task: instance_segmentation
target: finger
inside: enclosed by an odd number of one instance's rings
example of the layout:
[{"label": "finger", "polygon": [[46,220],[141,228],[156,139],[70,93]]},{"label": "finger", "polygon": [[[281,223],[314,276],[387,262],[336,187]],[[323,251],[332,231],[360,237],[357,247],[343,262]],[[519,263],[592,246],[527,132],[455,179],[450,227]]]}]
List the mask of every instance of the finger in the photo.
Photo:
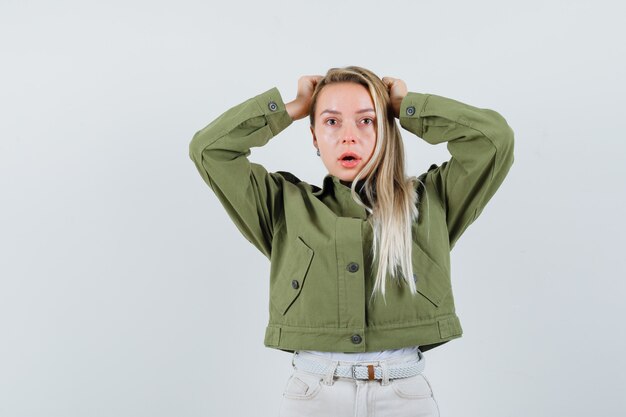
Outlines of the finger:
[{"label": "finger", "polygon": [[314,88],[318,83],[323,77],[320,75],[308,75],[310,76],[306,76],[306,83]]},{"label": "finger", "polygon": [[316,75],[312,77],[312,82],[313,86],[316,86],[323,78],[324,77],[320,75]]},{"label": "finger", "polygon": [[395,79],[391,77],[383,77],[382,80],[383,83],[387,88],[389,90],[391,89],[395,81]]}]

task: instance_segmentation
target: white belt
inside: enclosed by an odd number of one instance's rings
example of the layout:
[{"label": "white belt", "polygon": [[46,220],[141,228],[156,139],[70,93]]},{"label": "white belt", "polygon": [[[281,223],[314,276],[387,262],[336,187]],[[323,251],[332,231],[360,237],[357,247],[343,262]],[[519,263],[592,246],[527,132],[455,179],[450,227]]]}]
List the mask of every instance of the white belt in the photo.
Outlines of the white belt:
[{"label": "white belt", "polygon": [[[335,376],[363,380],[382,380],[383,376],[383,368],[379,365],[366,365],[361,363],[357,363],[353,365],[337,365],[334,374]],[[394,379],[411,377],[423,372],[425,366],[425,362],[421,352],[418,350],[418,357],[411,361],[388,365],[388,379]],[[292,363],[295,369],[325,376],[333,365],[323,363],[319,361],[302,358],[297,351],[294,355]]]}]

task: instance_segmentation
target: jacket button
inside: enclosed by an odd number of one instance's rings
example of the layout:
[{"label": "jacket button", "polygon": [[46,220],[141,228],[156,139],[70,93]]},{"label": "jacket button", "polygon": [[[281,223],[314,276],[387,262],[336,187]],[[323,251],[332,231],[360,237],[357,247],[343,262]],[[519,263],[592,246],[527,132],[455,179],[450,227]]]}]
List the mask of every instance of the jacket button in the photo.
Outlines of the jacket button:
[{"label": "jacket button", "polygon": [[348,271],[353,273],[358,271],[359,267],[358,263],[352,262],[350,264],[349,262],[347,269]]},{"label": "jacket button", "polygon": [[414,281],[417,282],[417,276],[414,272],[413,277]]},{"label": "jacket button", "polygon": [[293,289],[298,289],[299,287],[299,282],[296,280],[292,280],[291,285]]},{"label": "jacket button", "polygon": [[278,109],[278,105],[275,103],[276,102],[270,101],[268,105],[269,110],[273,112],[277,110]]},{"label": "jacket button", "polygon": [[360,335],[356,334],[351,336],[351,340],[353,344],[358,344],[362,342],[362,337]]},{"label": "jacket button", "polygon": [[414,106],[410,106],[406,108],[406,114],[409,116],[413,116],[415,113],[415,108]]}]

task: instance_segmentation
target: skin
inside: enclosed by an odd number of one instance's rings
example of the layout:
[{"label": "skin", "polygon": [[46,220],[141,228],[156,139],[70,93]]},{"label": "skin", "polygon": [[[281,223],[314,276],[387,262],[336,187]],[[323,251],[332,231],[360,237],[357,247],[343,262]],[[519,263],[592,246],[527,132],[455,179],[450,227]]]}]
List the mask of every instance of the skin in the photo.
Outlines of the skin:
[{"label": "skin", "polygon": [[[366,88],[359,84],[353,83],[336,83],[325,86],[319,93],[315,112],[315,125],[311,127],[314,146],[319,149],[321,158],[329,173],[337,177],[344,183],[350,183],[361,169],[370,159],[376,143],[376,120],[372,98]],[[286,110],[294,121],[308,116],[313,92],[317,83],[323,78],[318,75],[300,77],[298,84],[298,91],[296,99],[286,104]],[[390,94],[392,107],[396,118],[398,117],[401,103],[407,92],[406,84],[402,80],[385,76],[382,80]],[[353,152],[357,155],[358,163],[353,167],[346,167],[341,164],[340,156],[347,151]]]},{"label": "skin", "polygon": [[[319,149],[321,158],[329,173],[337,177],[344,182],[351,182],[358,173],[371,157],[376,143],[376,122],[374,105],[369,93],[364,86],[354,83],[335,83],[325,87],[318,95],[315,118],[315,125],[311,127],[314,146]],[[341,155],[348,151],[355,155],[356,165],[347,167],[342,164]]]}]

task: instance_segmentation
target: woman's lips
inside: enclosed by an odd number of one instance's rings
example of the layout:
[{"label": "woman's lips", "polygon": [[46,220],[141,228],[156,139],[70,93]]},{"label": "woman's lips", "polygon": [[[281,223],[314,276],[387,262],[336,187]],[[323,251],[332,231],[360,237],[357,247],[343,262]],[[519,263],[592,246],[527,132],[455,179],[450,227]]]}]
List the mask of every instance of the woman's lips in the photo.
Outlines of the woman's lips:
[{"label": "woman's lips", "polygon": [[348,168],[352,168],[359,164],[361,158],[356,154],[352,152],[345,152],[339,157],[339,161],[343,167]]},{"label": "woman's lips", "polygon": [[359,160],[357,159],[352,159],[350,160],[340,160],[341,165],[346,168],[352,168],[356,166],[359,162]]}]

